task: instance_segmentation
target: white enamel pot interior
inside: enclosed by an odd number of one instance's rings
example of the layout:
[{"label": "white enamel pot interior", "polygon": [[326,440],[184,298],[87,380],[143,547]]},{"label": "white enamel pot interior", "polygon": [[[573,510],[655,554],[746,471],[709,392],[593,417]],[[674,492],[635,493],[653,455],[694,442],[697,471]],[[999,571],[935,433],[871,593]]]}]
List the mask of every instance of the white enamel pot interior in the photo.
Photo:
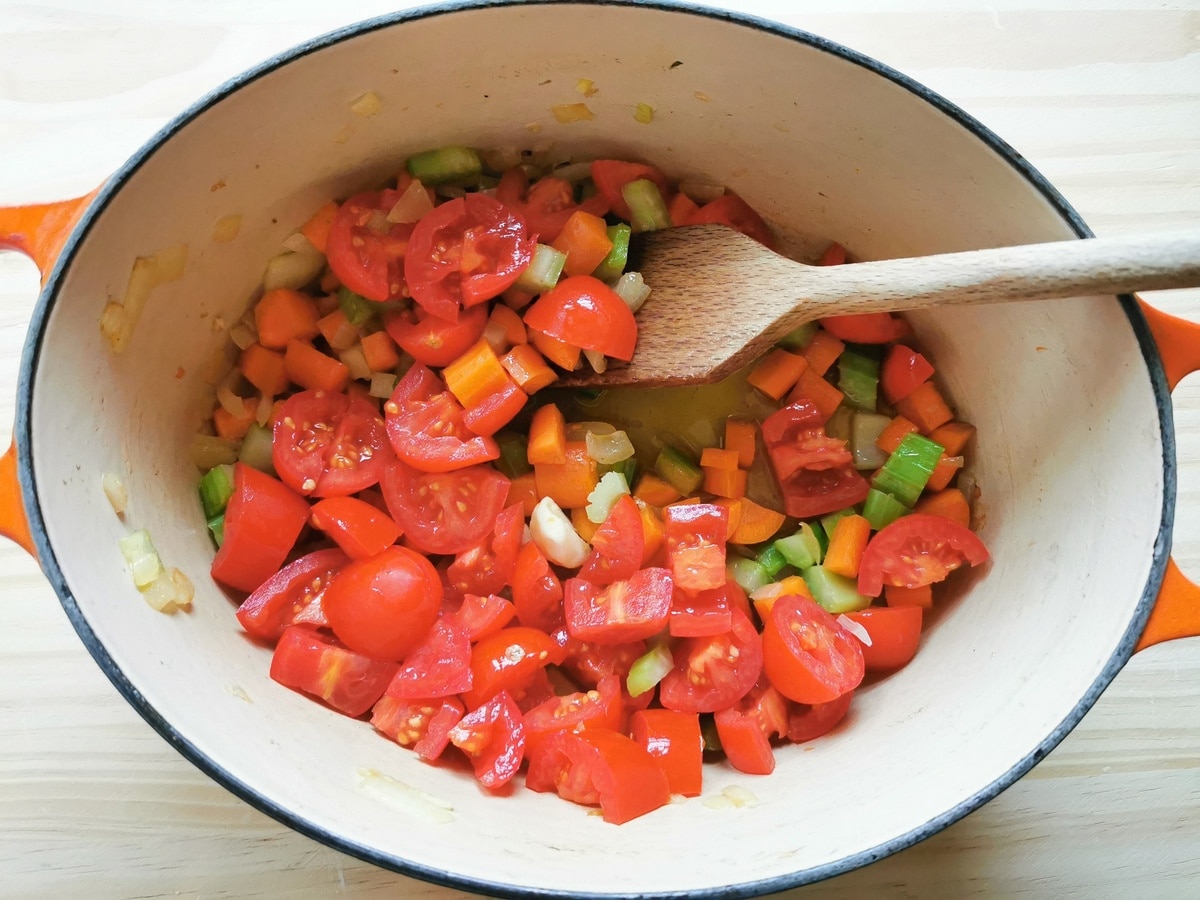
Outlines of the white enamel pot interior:
[{"label": "white enamel pot interior", "polygon": [[[1130,654],[1162,577],[1175,491],[1167,389],[1144,325],[1132,301],[1107,298],[917,314],[911,317],[962,417],[979,427],[974,467],[984,494],[977,511],[992,563],[960,577],[908,668],[859,692],[849,724],[814,744],[780,749],[774,775],[756,779],[715,764],[705,772],[705,795],[739,784],[758,798],[756,807],[713,809],[692,798],[617,828],[552,795],[489,796],[466,774],[424,764],[360,722],[340,717],[268,679],[269,652],[243,637],[229,599],[206,578],[212,554],[186,449],[212,395],[202,373],[229,337],[213,326],[239,318],[281,240],[325,201],[392,176],[411,151],[447,144],[530,146],[554,142],[583,157],[645,158],[677,176],[699,175],[734,187],[799,246],[836,238],[862,259],[1079,237],[1086,230],[1060,197],[1000,141],[944,101],[879,65],[819,39],[755,21],[683,7],[557,3],[438,8],[367,23],[299,48],[238,79],[179,118],[115,175],[78,225],[39,303],[24,363],[18,421],[23,491],[42,563],[93,656],[143,716],[195,764],[249,802],[319,841],[418,877],[492,894],[747,895],[774,891],[854,868],[922,839],[998,793],[1040,759],[1080,718]],[[198,594],[190,615],[158,615],[137,597],[116,545],[128,526],[116,520],[98,485],[105,472],[120,473],[130,493],[129,526],[149,528],[164,560],[190,574]],[[124,290],[133,258],[179,242],[189,246],[185,276],[155,291],[126,354],[113,356],[97,330],[102,306]],[[440,825],[359,785],[365,767],[422,790],[453,810]],[[593,80],[592,120],[559,125],[550,108],[580,101],[579,79]],[[231,244],[212,241],[218,218],[241,214],[241,231]],[[362,118],[349,105],[366,90],[379,93],[382,111]],[[640,101],[656,109],[649,126],[632,117]]]}]

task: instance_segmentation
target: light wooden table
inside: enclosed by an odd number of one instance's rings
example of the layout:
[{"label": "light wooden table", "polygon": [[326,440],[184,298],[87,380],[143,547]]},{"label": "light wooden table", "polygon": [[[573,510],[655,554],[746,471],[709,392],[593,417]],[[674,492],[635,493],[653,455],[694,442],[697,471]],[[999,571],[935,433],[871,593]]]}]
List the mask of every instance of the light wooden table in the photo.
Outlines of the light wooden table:
[{"label": "light wooden table", "polygon": [[[276,896],[459,896],[353,860],[288,831],[216,786],[170,749],[114,691],[82,647],[34,563],[13,547],[0,545],[0,784],[0,895],[25,897]],[[1040,167],[1100,234],[1200,222],[1200,5],[1142,0],[998,0],[985,6],[951,0],[847,0],[783,3],[747,0],[726,4],[787,21],[855,47],[917,77],[993,127]],[[858,895],[1200,897],[1200,639],[1151,648],[1134,659],[1072,735],[1035,770],[994,802],[929,841],[864,870],[794,893],[798,897]],[[0,204],[63,198],[93,188],[176,111],[229,76],[306,37],[407,4],[380,0],[60,0],[47,2],[0,0]],[[1200,574],[1200,391],[1185,383],[1175,394],[1182,482],[1175,545],[1183,569]],[[30,264],[12,254],[0,257],[0,432],[10,428],[19,354],[38,279]],[[1168,310],[1200,321],[1200,292],[1151,298]]]}]

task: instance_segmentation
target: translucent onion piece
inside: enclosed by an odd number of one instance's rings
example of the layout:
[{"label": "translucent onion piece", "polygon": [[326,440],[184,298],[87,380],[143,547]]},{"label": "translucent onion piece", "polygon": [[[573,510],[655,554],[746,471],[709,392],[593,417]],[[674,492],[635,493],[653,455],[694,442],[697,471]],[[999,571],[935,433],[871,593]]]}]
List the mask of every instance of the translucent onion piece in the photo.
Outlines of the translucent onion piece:
[{"label": "translucent onion piece", "polygon": [[244,350],[253,344],[257,341],[257,335],[253,327],[243,321],[239,321],[230,330],[230,337],[232,341],[240,350]]},{"label": "translucent onion piece", "polygon": [[242,219],[241,214],[231,214],[220,218],[215,224],[212,237],[213,241],[219,243],[228,243],[234,240],[239,232]]},{"label": "translucent onion piece", "polygon": [[566,424],[565,433],[568,441],[575,441],[586,440],[587,434],[608,435],[614,433],[617,429],[609,423],[598,421],[583,421]]},{"label": "translucent onion piece", "polygon": [[872,646],[872,641],[869,633],[865,627],[860,623],[844,614],[839,614],[836,618],[838,623],[846,630],[859,639],[861,643],[868,647]]},{"label": "translucent onion piece", "polygon": [[187,244],[183,244],[163,249],[149,257],[137,257],[134,261],[122,301],[109,300],[102,312],[100,330],[113,352],[120,355],[126,349],[151,293],[157,286],[174,281],[181,277],[186,266]]},{"label": "translucent onion piece", "polygon": [[621,496],[630,492],[628,484],[624,476],[618,472],[606,472],[599,480],[596,487],[590,492],[585,512],[589,521],[598,525],[604,522],[614,505]]},{"label": "translucent onion piece", "polygon": [[562,104],[552,107],[551,111],[557,121],[561,124],[569,124],[574,122],[591,120],[595,117],[585,102]]},{"label": "translucent onion piece", "polygon": [[683,180],[680,185],[680,191],[697,203],[702,205],[723,196],[725,192],[725,186],[697,180]]},{"label": "translucent onion piece", "polygon": [[382,101],[379,95],[373,91],[369,91],[364,93],[351,102],[350,109],[357,115],[364,117],[368,117],[376,115],[381,109],[382,105]]},{"label": "translucent onion piece", "polygon": [[365,358],[360,345],[357,344],[339,352],[338,356],[342,363],[346,365],[350,372],[352,378],[359,380],[370,380],[373,374]]},{"label": "translucent onion piece", "polygon": [[238,443],[211,435],[198,434],[193,438],[190,450],[191,461],[202,471],[207,471],[215,466],[235,463],[238,458]]},{"label": "translucent onion piece", "polygon": [[625,431],[615,430],[607,434],[600,434],[588,431],[584,438],[586,444],[588,456],[601,465],[612,465],[623,461],[633,456],[635,451],[633,445]]},{"label": "translucent onion piece", "polygon": [[373,397],[385,400],[389,398],[394,391],[399,378],[395,374],[378,372],[372,374],[369,393]]},{"label": "translucent onion piece", "polygon": [[302,232],[297,231],[288,236],[282,243],[282,249],[293,252],[314,254],[319,252]]},{"label": "translucent onion piece", "polygon": [[324,269],[325,257],[315,252],[304,253],[289,251],[285,251],[271,258],[267,264],[263,279],[263,289],[267,291],[283,288],[297,290],[306,286],[318,277]]},{"label": "translucent onion piece", "polygon": [[651,290],[645,283],[640,272],[627,272],[619,278],[613,286],[613,290],[626,304],[635,314],[650,296]]},{"label": "translucent onion piece", "polygon": [[245,414],[245,403],[243,399],[235,394],[228,386],[223,385],[217,389],[217,399],[222,408],[228,413],[236,418],[242,418]]},{"label": "translucent onion piece", "polygon": [[418,221],[434,208],[427,191],[420,181],[414,179],[405,190],[397,202],[387,214],[387,221],[394,223],[412,223]]},{"label": "translucent onion piece", "polygon": [[101,485],[104,493],[115,513],[119,516],[123,514],[128,504],[128,492],[120,477],[112,473],[106,473],[102,476]]},{"label": "translucent onion piece", "polygon": [[594,350],[584,349],[583,354],[591,367],[597,374],[601,374],[605,372],[607,368],[607,360],[603,353]]},{"label": "translucent onion piece", "polygon": [[514,147],[500,147],[481,151],[480,156],[485,167],[492,172],[502,172],[519,165],[522,161],[520,148]]}]

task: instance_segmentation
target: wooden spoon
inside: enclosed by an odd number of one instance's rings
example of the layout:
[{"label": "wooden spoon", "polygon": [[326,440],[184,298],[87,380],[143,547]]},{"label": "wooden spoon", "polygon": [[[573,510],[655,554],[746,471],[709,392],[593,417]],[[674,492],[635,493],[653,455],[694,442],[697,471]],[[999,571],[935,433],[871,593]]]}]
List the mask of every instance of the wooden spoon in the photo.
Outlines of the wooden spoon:
[{"label": "wooden spoon", "polygon": [[797,263],[722,225],[701,225],[639,234],[640,256],[629,268],[640,271],[653,292],[638,314],[638,344],[631,364],[612,363],[602,375],[583,368],[562,379],[560,385],[593,387],[685,385],[719,381],[745,366],[793,328],[820,317],[1023,300],[1038,300],[1200,286],[1200,231],[1086,239],[822,267]]}]

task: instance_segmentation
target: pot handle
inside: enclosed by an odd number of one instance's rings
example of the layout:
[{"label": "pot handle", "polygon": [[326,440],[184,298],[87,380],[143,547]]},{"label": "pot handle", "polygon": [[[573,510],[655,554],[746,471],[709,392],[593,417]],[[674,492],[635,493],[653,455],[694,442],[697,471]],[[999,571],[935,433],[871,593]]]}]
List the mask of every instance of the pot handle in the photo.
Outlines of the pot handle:
[{"label": "pot handle", "polygon": [[[30,257],[38,267],[44,284],[71,231],[100,188],[85,196],[58,202],[15,207],[0,207],[0,250],[10,249],[20,251]],[[22,500],[18,475],[17,446],[14,440],[0,459],[0,535],[14,541],[31,555],[36,557],[36,551]]]},{"label": "pot handle", "polygon": [[[1168,560],[1167,567],[1157,600],[1136,649],[1140,650],[1157,643],[1182,637],[1200,636],[1200,587],[1185,576],[1172,558]],[[1140,304],[1158,348],[1169,387],[1172,391],[1184,377],[1200,369],[1200,325],[1164,313],[1139,300]]]}]

